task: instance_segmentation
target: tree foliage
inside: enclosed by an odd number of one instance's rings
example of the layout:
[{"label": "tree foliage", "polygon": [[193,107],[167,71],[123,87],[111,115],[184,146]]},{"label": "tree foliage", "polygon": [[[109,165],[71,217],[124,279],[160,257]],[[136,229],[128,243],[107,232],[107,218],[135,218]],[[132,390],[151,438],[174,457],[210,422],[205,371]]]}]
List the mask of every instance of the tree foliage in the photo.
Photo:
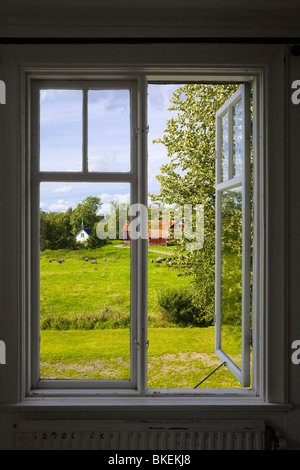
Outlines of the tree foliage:
[{"label": "tree foliage", "polygon": [[82,224],[86,228],[93,228],[95,224],[100,221],[102,217],[99,213],[100,208],[102,204],[100,198],[95,196],[87,196],[83,201],[79,203],[73,211],[71,215],[72,234],[75,235],[82,228]]},{"label": "tree foliage", "polygon": [[41,250],[52,249],[52,250],[61,248],[64,249],[70,249],[74,248],[75,244],[75,240],[72,231],[71,219],[72,209],[70,208],[66,213],[60,212],[57,213],[53,212],[47,213],[40,210],[40,246]]},{"label": "tree foliage", "polygon": [[101,201],[99,197],[89,196],[78,204],[73,211],[71,207],[65,212],[45,212],[40,210],[40,250],[51,249],[51,250],[60,249],[74,249],[76,246],[75,234],[81,229],[83,224],[85,228],[93,228],[93,236],[89,247],[101,246],[101,240],[95,240],[95,226],[102,217],[98,212],[101,206]]},{"label": "tree foliage", "polygon": [[92,232],[89,237],[86,243],[86,247],[90,249],[94,249],[98,248],[102,246],[106,243],[106,239],[102,239],[97,236],[97,226],[98,222],[96,222],[93,227]]},{"label": "tree foliage", "polygon": [[[153,141],[164,146],[167,150],[168,162],[160,168],[161,172],[157,177],[160,184],[160,191],[158,195],[151,194],[151,201],[180,206],[190,204],[194,207],[201,203],[204,208],[204,243],[202,249],[196,250],[181,254],[172,265],[184,275],[191,275],[193,279],[193,301],[200,311],[205,312],[205,317],[209,316],[212,323],[214,314],[215,255],[215,113],[235,91],[239,86],[235,84],[188,84],[179,87],[172,96],[169,110],[176,114],[167,121],[164,136]],[[183,240],[182,249],[184,251],[185,245]]]}]

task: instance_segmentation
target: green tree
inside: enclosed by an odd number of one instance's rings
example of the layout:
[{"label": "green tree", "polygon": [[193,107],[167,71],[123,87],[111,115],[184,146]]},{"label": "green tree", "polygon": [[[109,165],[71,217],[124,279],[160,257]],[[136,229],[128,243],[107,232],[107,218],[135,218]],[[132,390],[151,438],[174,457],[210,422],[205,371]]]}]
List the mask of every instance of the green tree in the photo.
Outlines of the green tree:
[{"label": "green tree", "polygon": [[169,162],[160,168],[161,172],[157,177],[160,184],[160,191],[158,195],[150,194],[153,202],[177,205],[191,204],[194,208],[201,203],[204,208],[204,243],[201,249],[183,253],[185,246],[184,239],[182,243],[182,253],[177,258],[173,265],[183,275],[191,275],[193,279],[193,301],[206,320],[213,321],[214,311],[215,255],[215,113],[239,86],[235,84],[187,84],[180,87],[173,93],[169,110],[176,113],[175,117],[171,117],[167,122],[163,136],[153,141],[166,147]]},{"label": "green tree", "polygon": [[78,204],[72,213],[70,220],[73,235],[75,236],[78,231],[82,228],[82,224],[86,228],[93,228],[95,224],[101,220],[103,216],[99,215],[99,211],[102,204],[100,198],[95,196],[89,196]]},{"label": "green tree", "polygon": [[102,239],[97,236],[97,230],[96,232],[98,222],[96,222],[93,227],[92,233],[91,234],[88,239],[86,243],[86,247],[90,249],[95,249],[100,247],[106,244],[106,239]]},{"label": "green tree", "polygon": [[47,213],[40,210],[40,249],[43,250],[47,249],[74,248],[75,244],[75,240],[73,235],[71,232],[71,224],[70,220],[72,215],[72,209],[70,208],[65,212],[57,212],[59,213],[51,212]]},{"label": "green tree", "polygon": [[40,250],[43,251],[46,249],[48,232],[48,228],[47,213],[41,210],[40,211]]}]

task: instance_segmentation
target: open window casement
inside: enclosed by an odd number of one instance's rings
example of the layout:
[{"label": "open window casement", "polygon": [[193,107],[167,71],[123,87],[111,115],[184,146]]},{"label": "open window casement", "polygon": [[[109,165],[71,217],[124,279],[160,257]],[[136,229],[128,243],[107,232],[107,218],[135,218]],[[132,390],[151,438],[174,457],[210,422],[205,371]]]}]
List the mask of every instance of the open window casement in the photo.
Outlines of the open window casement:
[{"label": "open window casement", "polygon": [[216,113],[216,259],[215,350],[218,357],[227,367],[244,388],[250,386],[250,350],[251,334],[250,311],[250,266],[251,232],[250,203],[250,131],[251,127],[250,104],[250,85],[245,83],[236,91]]}]

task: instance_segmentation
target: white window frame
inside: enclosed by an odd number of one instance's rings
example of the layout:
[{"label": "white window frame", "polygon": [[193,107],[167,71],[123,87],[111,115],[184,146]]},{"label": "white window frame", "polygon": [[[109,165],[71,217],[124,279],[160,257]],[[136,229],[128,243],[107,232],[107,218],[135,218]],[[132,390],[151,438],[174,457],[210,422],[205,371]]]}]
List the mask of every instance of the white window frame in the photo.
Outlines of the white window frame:
[{"label": "white window frame", "polygon": [[[255,332],[254,345],[255,349],[253,373],[253,390],[247,390],[191,390],[147,390],[147,323],[146,319],[147,303],[147,240],[138,239],[136,245],[136,255],[134,259],[135,281],[137,295],[136,302],[136,336],[134,340],[137,350],[136,360],[137,370],[136,380],[128,388],[121,386],[111,388],[112,384],[101,381],[101,389],[96,381],[68,381],[68,386],[57,387],[56,383],[37,384],[37,366],[36,357],[38,332],[36,325],[28,313],[33,311],[31,303],[37,293],[33,291],[27,298],[26,309],[27,313],[26,322],[29,340],[27,344],[25,359],[25,396],[36,396],[40,395],[59,396],[64,395],[77,396],[122,395],[155,396],[208,396],[228,396],[255,397],[260,394],[261,380],[260,382],[261,364],[256,358],[258,347],[257,340],[260,336],[256,317],[257,305],[261,307],[263,283],[262,273],[264,269],[262,258],[254,254],[254,273],[257,273],[254,296],[254,324]],[[137,71],[133,74],[125,74],[123,67],[112,73],[111,69],[91,72],[87,74],[89,79],[104,80],[136,80],[137,86],[137,151],[136,170],[132,181],[137,180],[136,192],[131,199],[147,206],[147,83],[156,81],[184,83],[188,81],[195,82],[252,82],[254,90],[254,162],[257,184],[255,189],[254,202],[256,208],[255,219],[255,245],[261,253],[263,240],[263,215],[261,194],[262,150],[263,105],[262,100],[263,74],[261,69],[254,68],[218,69],[212,68],[200,69],[195,67],[180,70],[169,68],[168,72],[156,69]],[[31,85],[36,80],[61,80],[70,79],[85,80],[85,72],[84,68],[79,71],[75,70],[60,72],[59,69],[50,71],[36,70],[26,71],[25,86],[27,104],[31,102]],[[34,128],[30,120],[30,105],[26,113],[28,121],[27,126],[26,152],[27,156],[25,214],[30,222],[30,210],[33,199],[29,188],[36,185],[34,181],[28,186],[30,170],[28,166],[28,158],[31,153],[31,148],[34,144]],[[25,245],[30,248],[31,222],[25,232]],[[32,274],[30,261],[32,254],[28,248],[26,260],[29,266],[27,273]],[[106,173],[100,180],[107,181],[113,176]],[[26,289],[30,292],[30,285],[35,285],[30,282]],[[53,175],[48,174],[48,178],[52,181]],[[119,177],[124,180],[124,173]]]},{"label": "white window frame", "polygon": [[[215,281],[216,323],[215,348],[217,357],[224,362],[231,372],[244,387],[249,387],[251,379],[250,352],[251,333],[250,326],[250,316],[251,306],[250,289],[251,225],[250,189],[251,183],[250,163],[251,127],[250,94],[250,85],[246,82],[232,95],[216,113],[216,194],[215,198],[216,214],[216,255],[215,259],[216,269]],[[231,190],[240,187],[242,196],[242,276],[241,329],[241,366],[237,365],[232,358],[227,355],[222,346],[222,279],[221,275],[222,265],[222,229],[221,200],[223,191]],[[233,172],[233,128],[232,109],[240,100],[242,104],[242,168],[241,175],[234,177]],[[222,182],[222,151],[221,147],[222,133],[221,119],[226,115],[228,116],[228,177]]]},{"label": "white window frame", "polygon": [[[137,185],[139,166],[137,160],[137,138],[138,134],[137,113],[137,80],[114,79],[109,81],[100,78],[92,81],[86,80],[34,80],[31,90],[31,137],[32,150],[30,154],[31,180],[30,196],[31,218],[31,266],[32,286],[39,286],[39,245],[37,241],[39,237],[40,186],[43,182],[110,183],[121,182],[130,184],[130,204],[137,203],[138,194]],[[39,169],[39,113],[40,93],[41,89],[62,90],[81,90],[83,94],[82,121],[82,171],[44,171]],[[88,170],[87,116],[88,112],[87,95],[89,89],[96,90],[111,90],[124,89],[130,91],[130,170],[126,172],[98,172]],[[56,380],[40,379],[39,354],[39,289],[33,288],[31,296],[31,311],[34,315],[32,319],[32,347],[31,370],[28,370],[28,377],[33,388],[46,389],[92,388],[111,389],[135,389],[137,385],[137,352],[139,343],[137,329],[137,294],[138,288],[137,267],[137,243],[133,240],[131,244],[130,269],[131,274],[130,289],[130,380]]]}]

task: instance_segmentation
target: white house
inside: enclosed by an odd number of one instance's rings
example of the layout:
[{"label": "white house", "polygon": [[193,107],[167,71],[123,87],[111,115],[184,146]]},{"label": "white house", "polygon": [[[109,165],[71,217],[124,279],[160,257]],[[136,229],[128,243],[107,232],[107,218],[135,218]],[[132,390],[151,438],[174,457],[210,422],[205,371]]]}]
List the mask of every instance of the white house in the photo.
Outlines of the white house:
[{"label": "white house", "polygon": [[87,241],[92,232],[92,228],[83,228],[75,235],[76,241],[77,242],[83,243]]}]

